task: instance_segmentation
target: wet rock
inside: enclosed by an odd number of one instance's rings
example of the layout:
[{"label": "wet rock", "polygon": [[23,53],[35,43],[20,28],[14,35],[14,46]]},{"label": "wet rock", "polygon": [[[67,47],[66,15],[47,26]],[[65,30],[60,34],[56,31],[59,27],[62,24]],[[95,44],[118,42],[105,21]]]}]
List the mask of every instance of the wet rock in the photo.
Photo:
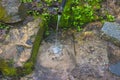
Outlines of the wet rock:
[{"label": "wet rock", "polygon": [[[74,58],[74,51],[73,47],[72,42],[71,40],[67,41],[69,43],[65,43],[64,46],[61,42],[60,45],[61,46],[62,44],[62,47],[60,51],[60,53],[58,56],[57,51],[55,54],[52,49],[53,49],[53,46],[55,46],[54,42],[54,38],[51,39],[51,37],[48,39],[53,40],[49,42],[49,40],[45,41],[47,42],[43,41],[41,44],[41,45],[37,59],[37,62],[35,66],[35,71],[32,76],[29,77],[32,77],[33,80],[40,80],[38,79],[43,80],[71,80],[73,79],[69,79],[69,72],[75,67],[76,63],[75,59]],[[22,80],[26,79],[25,78],[25,77],[21,79]],[[55,34],[54,37],[56,36]]]},{"label": "wet rock", "polygon": [[[66,46],[63,45],[63,47],[59,56],[57,53],[53,53],[52,48],[54,45],[55,44],[52,44],[48,43],[48,44],[43,42],[42,44],[45,44],[43,45],[42,46],[39,53],[40,53],[39,58],[38,56],[37,64],[41,64],[42,66],[48,68],[49,69],[62,70],[66,70],[64,71],[69,70],[70,70],[74,68],[75,67],[75,63],[76,63],[74,59],[74,52],[72,48],[73,48],[74,47]],[[68,49],[70,49],[71,47],[71,50]]]},{"label": "wet rock", "polygon": [[109,66],[109,70],[114,74],[120,76],[120,62],[115,63],[117,64],[113,64]]},{"label": "wet rock", "polygon": [[100,30],[104,33],[102,33],[103,36],[102,37],[106,40],[108,40],[114,43],[119,46],[120,46],[120,25],[117,23],[107,22],[102,26],[104,27]]},{"label": "wet rock", "polygon": [[[20,16],[19,12],[20,12],[19,8],[21,4],[19,0],[2,0],[0,1],[0,12],[1,14],[0,14],[0,21],[5,22],[5,23],[15,23],[15,22],[18,22],[21,21],[24,16],[23,16],[23,14],[21,14],[22,16]],[[25,13],[25,10],[24,10],[24,13]],[[25,8],[24,8],[25,9]],[[22,12],[22,11],[21,12]]]}]

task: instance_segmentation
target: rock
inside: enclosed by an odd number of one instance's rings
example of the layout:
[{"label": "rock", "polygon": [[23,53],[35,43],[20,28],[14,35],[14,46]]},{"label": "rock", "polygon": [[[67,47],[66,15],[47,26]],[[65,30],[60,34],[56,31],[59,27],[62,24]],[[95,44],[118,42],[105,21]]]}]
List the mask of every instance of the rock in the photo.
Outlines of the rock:
[{"label": "rock", "polygon": [[[108,55],[109,51],[108,47],[108,43],[100,38],[98,36],[96,32],[97,31],[92,30],[92,31],[77,32],[75,33],[68,30],[68,32],[64,33],[63,31],[62,38],[59,34],[59,36],[60,44],[58,45],[62,45],[62,47],[60,51],[61,54],[59,56],[53,53],[52,49],[54,45],[55,39],[55,35],[53,35],[53,34],[46,38],[48,40],[43,41],[40,48],[38,57],[37,58],[37,62],[35,66],[35,70],[32,75],[28,76],[32,79],[35,80],[40,80],[38,79],[45,80],[119,80],[120,78],[113,75],[109,72],[108,71],[108,66],[109,62]],[[22,80],[27,79],[29,80],[29,79],[27,76],[20,79]],[[74,35],[74,36],[72,35],[73,33]],[[119,49],[118,47],[117,51]],[[116,49],[115,52],[117,52]],[[70,34],[67,34],[68,33]],[[113,47],[114,49],[114,46]]]},{"label": "rock", "polygon": [[5,39],[6,34],[7,30],[0,30],[0,42],[4,41]]},{"label": "rock", "polygon": [[[58,42],[60,46],[60,48],[59,46],[60,50],[55,52],[54,53],[53,48],[55,48],[55,43],[54,45],[55,38],[53,37],[57,36],[52,34],[52,36],[48,37],[46,41],[42,41],[41,46],[39,50],[38,56],[37,58],[37,62],[35,66],[35,71],[32,77],[36,80],[42,79],[40,80],[71,80],[73,79],[69,79],[69,72],[75,67],[76,63],[74,56],[74,48],[72,42],[72,41],[69,36],[69,39],[67,38],[68,39],[67,42],[63,43],[60,43]],[[48,38],[50,39],[49,41]]]},{"label": "rock", "polygon": [[1,57],[5,59],[13,59],[13,60],[15,64],[13,65],[18,66],[22,66],[23,64],[24,63],[30,58],[31,54],[32,47],[33,45],[32,43],[34,42],[35,38],[36,35],[38,30],[39,30],[40,19],[36,19],[33,21],[29,22],[25,25],[19,28],[10,29],[10,30],[4,41],[1,45],[3,46],[1,46],[2,54],[0,56]]},{"label": "rock", "polygon": [[109,70],[116,75],[120,76],[120,62],[115,63],[117,64],[113,64],[109,66]]},{"label": "rock", "polygon": [[[76,40],[75,47],[76,57],[76,61],[79,67],[79,70],[83,70],[85,68],[86,70],[86,67],[91,70],[92,70],[90,74],[87,72],[83,72],[85,73],[81,72],[82,73],[86,75],[83,76],[91,75],[95,77],[102,76],[104,76],[105,68],[106,70],[106,65],[110,64],[107,62],[109,62],[107,54],[108,54],[107,51],[107,47],[106,43],[105,43],[96,36],[98,35],[93,32],[92,31],[92,36],[86,36],[90,34],[84,34],[87,32],[83,32],[83,33],[75,35],[75,42]],[[81,79],[83,75],[81,74],[81,77],[79,74],[78,79],[80,78]],[[85,35],[81,35],[82,34],[83,34]],[[94,74],[91,73],[93,72]],[[84,37],[85,36],[85,39]],[[95,74],[97,75],[94,75]]]},{"label": "rock", "polygon": [[[51,43],[48,44],[43,42],[42,44],[45,44],[43,45],[42,46],[39,53],[40,54],[37,61],[37,64],[41,64],[42,66],[48,68],[49,69],[62,70],[66,70],[64,71],[69,70],[70,70],[74,68],[75,67],[75,63],[76,63],[73,56],[73,52],[72,49],[73,51],[72,47],[68,46],[61,45],[64,47],[60,49],[62,49],[60,53],[53,53],[53,49],[52,51],[54,44],[49,44]],[[71,51],[69,50],[71,47],[72,50]]]},{"label": "rock", "polygon": [[[22,10],[21,11],[19,10],[20,9],[21,4],[19,0],[2,0],[0,1],[0,12],[1,14],[0,14],[0,21],[5,22],[5,23],[15,23],[15,22],[18,22],[22,20],[22,18],[26,17],[23,14],[21,14],[22,16],[20,16],[20,13],[23,12]],[[26,11],[24,10],[24,14]],[[23,5],[22,5],[23,6]],[[25,8],[24,9],[25,9]]]},{"label": "rock", "polygon": [[1,58],[8,59],[12,59],[16,60],[17,59],[16,54],[17,56],[16,52],[17,54],[16,46],[13,44],[9,44],[7,45],[2,45],[3,54],[0,55],[1,56],[3,57]]},{"label": "rock", "polygon": [[119,46],[120,46],[120,25],[117,23],[107,22],[102,26],[104,27],[100,30],[104,33],[102,33],[102,37],[106,40],[109,40]]},{"label": "rock", "polygon": [[116,62],[120,61],[120,48],[119,47],[114,45],[115,44],[109,43],[108,44],[108,53],[109,63],[112,64],[116,63]]}]

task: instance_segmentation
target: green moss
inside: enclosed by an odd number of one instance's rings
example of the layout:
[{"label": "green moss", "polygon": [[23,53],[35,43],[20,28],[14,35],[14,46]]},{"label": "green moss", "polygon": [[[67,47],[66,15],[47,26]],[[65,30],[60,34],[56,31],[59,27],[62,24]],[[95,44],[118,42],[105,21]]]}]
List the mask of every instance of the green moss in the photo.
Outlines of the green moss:
[{"label": "green moss", "polygon": [[33,46],[31,57],[29,61],[30,62],[31,62],[35,63],[36,59],[39,49],[40,44],[44,33],[44,28],[45,30],[44,26],[44,22],[42,21],[41,21],[40,28],[36,36]]},{"label": "green moss", "polygon": [[10,67],[6,61],[2,59],[0,59],[0,64],[1,62],[0,67],[0,71],[4,74],[2,75],[11,76],[16,75],[16,69],[12,67]]},{"label": "green moss", "polygon": [[34,1],[32,0],[20,0],[20,2],[25,3],[29,3]]},{"label": "green moss", "polygon": [[22,74],[28,74],[32,72],[33,70],[34,65],[32,64],[35,64],[31,62],[27,62],[27,64],[26,62],[24,66],[25,72]]},{"label": "green moss", "polygon": [[7,67],[5,69],[4,67],[2,71],[3,75],[9,76],[13,76],[17,75],[16,70],[15,68]]},{"label": "green moss", "polygon": [[40,27],[35,39],[32,50],[31,57],[30,58],[24,65],[22,73],[23,74],[25,75],[31,73],[33,71],[34,67],[37,57],[37,55],[39,50],[40,44],[42,40],[43,35],[45,28],[44,27],[44,23],[42,20],[40,26],[39,24]]},{"label": "green moss", "polygon": [[10,15],[9,17],[6,11],[2,6],[0,3],[0,21],[5,21],[5,22],[9,21],[10,17]]}]

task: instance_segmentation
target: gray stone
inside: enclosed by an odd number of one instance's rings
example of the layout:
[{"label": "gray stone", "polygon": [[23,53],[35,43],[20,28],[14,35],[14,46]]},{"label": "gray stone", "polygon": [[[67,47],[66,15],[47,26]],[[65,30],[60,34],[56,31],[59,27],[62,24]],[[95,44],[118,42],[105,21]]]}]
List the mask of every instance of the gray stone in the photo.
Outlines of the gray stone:
[{"label": "gray stone", "polygon": [[[21,4],[19,0],[0,0],[0,21],[7,23],[13,23],[21,21],[24,15],[20,13],[24,13],[22,12],[24,11],[25,14],[25,10],[22,11],[22,10],[19,10],[21,6]],[[22,6],[23,6],[23,5],[22,4]],[[24,7],[24,9],[25,9],[25,8]],[[21,15],[22,15],[22,16],[21,17]]]},{"label": "gray stone", "polygon": [[[114,43],[118,44],[120,41],[120,25],[118,23],[112,22],[107,22],[102,26],[104,27],[100,30],[102,31],[104,36],[102,37],[105,37],[105,38],[107,40],[109,40],[113,42]],[[106,36],[108,36],[106,37],[105,36]]]},{"label": "gray stone", "polygon": [[120,62],[118,62],[118,63],[110,65],[109,68],[110,71],[114,74],[120,76]]}]

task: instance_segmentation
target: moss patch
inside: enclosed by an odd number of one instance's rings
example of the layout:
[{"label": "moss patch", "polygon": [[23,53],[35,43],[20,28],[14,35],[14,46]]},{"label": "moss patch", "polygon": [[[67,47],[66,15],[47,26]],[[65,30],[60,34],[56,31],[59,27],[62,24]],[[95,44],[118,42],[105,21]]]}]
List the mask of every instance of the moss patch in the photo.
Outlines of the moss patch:
[{"label": "moss patch", "polygon": [[6,11],[2,6],[0,3],[0,21],[8,22],[10,19],[10,15],[9,17]]}]

